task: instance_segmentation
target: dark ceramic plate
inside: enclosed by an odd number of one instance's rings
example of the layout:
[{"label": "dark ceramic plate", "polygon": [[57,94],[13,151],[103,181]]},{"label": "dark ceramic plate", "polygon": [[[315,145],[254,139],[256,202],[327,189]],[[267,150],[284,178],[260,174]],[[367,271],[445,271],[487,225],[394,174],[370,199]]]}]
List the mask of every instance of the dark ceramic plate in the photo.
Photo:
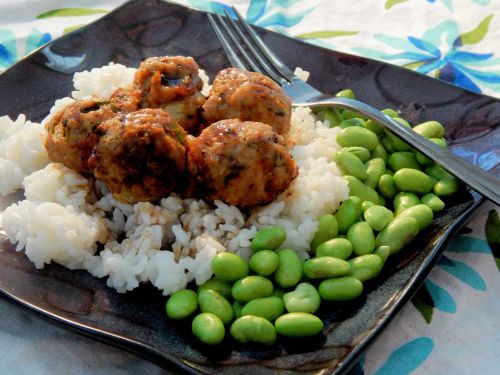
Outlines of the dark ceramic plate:
[{"label": "dark ceramic plate", "polygon": [[[216,349],[205,348],[192,339],[189,323],[174,323],[166,319],[164,312],[164,299],[155,288],[145,286],[126,294],[119,294],[85,272],[68,270],[53,264],[37,271],[22,253],[16,253],[8,241],[0,241],[0,289],[5,295],[34,310],[82,333],[140,354],[165,366],[174,366],[191,373],[276,373],[286,369],[301,372],[342,372],[347,370],[366,347],[417,289],[436,261],[445,243],[481,201],[465,189],[414,243],[392,259],[382,274],[367,286],[364,297],[350,303],[324,305],[318,315],[327,323],[323,335],[314,339],[297,341],[281,340],[270,348],[243,347],[229,340]],[[72,73],[104,65],[112,61],[135,67],[144,57],[168,54],[191,55],[212,76],[228,63],[204,13],[156,0],[131,1],[93,24],[54,41],[18,63],[0,76],[0,113],[13,117],[24,112],[31,120],[41,120],[47,113],[55,99],[68,95],[72,89]],[[454,151],[485,168],[490,168],[500,115],[500,102],[391,65],[323,49],[272,33],[259,30],[264,39],[290,67],[300,66],[311,72],[311,84],[326,92],[334,92],[343,88],[352,88],[362,100],[379,108],[397,108],[412,122],[436,119],[446,124],[448,137]],[[0,204],[4,207],[8,202],[4,199]]]}]

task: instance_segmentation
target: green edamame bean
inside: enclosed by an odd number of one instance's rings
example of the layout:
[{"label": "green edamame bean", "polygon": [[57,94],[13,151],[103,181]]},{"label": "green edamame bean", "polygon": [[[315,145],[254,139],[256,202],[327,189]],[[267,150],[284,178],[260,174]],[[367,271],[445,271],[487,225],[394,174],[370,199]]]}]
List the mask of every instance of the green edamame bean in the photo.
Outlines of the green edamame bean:
[{"label": "green edamame bean", "polygon": [[[432,166],[435,162],[420,152],[415,150],[415,154],[417,162],[422,165],[427,167],[428,166]],[[429,140],[441,147],[444,148],[446,147],[446,144],[443,138],[430,138]]]},{"label": "green edamame bean", "polygon": [[293,287],[299,282],[302,277],[302,262],[298,256],[296,252],[290,249],[285,249],[278,252],[279,264],[274,276],[276,283],[283,288]]},{"label": "green edamame bean", "polygon": [[428,193],[421,198],[421,202],[431,208],[433,212],[439,212],[443,210],[445,206],[445,204],[439,197],[432,193]]},{"label": "green edamame bean", "polygon": [[387,134],[381,138],[380,142],[383,146],[387,153],[392,153],[396,151],[393,146],[390,139],[387,135]]},{"label": "green edamame bean", "polygon": [[285,305],[282,299],[274,296],[269,297],[261,298],[254,299],[246,303],[243,307],[241,311],[241,316],[251,315],[260,317],[272,322],[282,315],[285,309]]},{"label": "green edamame bean", "polygon": [[303,269],[304,273],[308,278],[313,279],[320,279],[341,276],[346,275],[350,271],[350,267],[348,263],[344,260],[332,257],[326,256],[308,259],[304,262]]},{"label": "green edamame bean", "polygon": [[437,145],[442,148],[446,148],[446,140],[443,138],[430,138],[429,140],[436,144]]},{"label": "green edamame bean", "polygon": [[227,324],[231,322],[234,316],[234,312],[232,306],[228,300],[214,290],[207,289],[205,290],[201,290],[198,295],[198,303],[201,311],[204,312],[211,313],[219,317],[224,324]]},{"label": "green edamame bean", "polygon": [[379,231],[383,230],[394,218],[394,214],[390,210],[383,206],[376,205],[376,206],[371,207],[366,211],[364,213],[364,217],[366,221],[374,230]]},{"label": "green edamame bean", "polygon": [[197,300],[197,296],[195,292],[191,290],[186,289],[184,290],[180,290],[171,295],[166,304],[166,312],[168,317],[172,319],[183,319],[189,316],[194,313],[197,309],[198,305]]},{"label": "green edamame bean", "polygon": [[376,204],[370,201],[364,201],[364,203],[363,201],[361,205],[362,211],[363,212],[364,212],[371,207],[375,206]]},{"label": "green edamame bean", "polygon": [[445,130],[443,126],[443,125],[436,121],[429,121],[422,123],[413,127],[413,130],[417,133],[426,138],[440,138],[444,136]]},{"label": "green edamame bean", "polygon": [[440,180],[452,176],[447,171],[440,166],[435,164],[426,168],[425,171],[429,176],[433,177],[437,180]]},{"label": "green edamame bean", "polygon": [[363,147],[355,146],[351,147],[347,147],[342,149],[346,151],[356,156],[363,163],[370,159],[371,155],[369,150]]},{"label": "green edamame bean", "polygon": [[435,183],[433,189],[434,194],[441,197],[444,196],[449,196],[457,192],[458,188],[458,182],[456,178],[452,176],[450,176],[442,179]]},{"label": "green edamame bean", "polygon": [[206,290],[208,289],[213,290],[217,292],[225,298],[227,299],[231,298],[231,286],[230,284],[217,279],[213,279],[206,282],[198,288],[198,293],[202,291],[202,290]]},{"label": "green edamame bean", "polygon": [[375,247],[375,237],[372,229],[370,225],[366,222],[359,222],[352,225],[349,229],[347,233],[347,238],[352,244],[354,253],[357,255],[363,255],[372,253]]},{"label": "green edamame bean", "polygon": [[337,219],[334,215],[328,214],[320,217],[319,220],[318,229],[313,238],[310,244],[311,249],[315,252],[318,246],[322,243],[328,240],[337,236],[338,235],[339,227]]},{"label": "green edamame bean", "polygon": [[345,109],[341,111],[341,115],[344,121],[345,120],[355,118],[360,118],[361,116],[360,114],[354,111],[346,109]]},{"label": "green edamame bean", "polygon": [[379,158],[375,158],[370,160],[366,163],[366,167],[367,177],[365,181],[365,184],[374,189],[377,187],[380,178],[385,172],[386,168],[384,159]]},{"label": "green edamame bean", "polygon": [[287,293],[283,296],[283,300],[286,308],[288,312],[300,312],[313,313],[317,311],[321,303],[321,299],[319,294],[315,287],[311,284],[303,282],[297,285],[294,291]]},{"label": "green edamame bean", "polygon": [[397,217],[382,231],[376,236],[376,246],[389,246],[391,254],[393,254],[397,252],[414,239],[418,233],[419,224],[415,218],[411,217]]},{"label": "green edamame bean", "polygon": [[234,313],[234,316],[236,319],[240,317],[241,315],[241,311],[243,307],[243,306],[240,302],[236,301],[234,301],[232,305]]},{"label": "green edamame bean", "polygon": [[387,174],[391,176],[392,178],[394,174],[395,173],[390,170],[390,169],[386,169],[385,175],[386,174]]},{"label": "green edamame bean", "polygon": [[354,118],[350,118],[344,119],[343,120],[338,126],[341,128],[346,128],[352,126],[364,126],[365,122],[366,121],[361,118],[355,117]]},{"label": "green edamame bean", "polygon": [[368,177],[367,172],[367,168],[359,158],[345,150],[341,150],[336,153],[334,159],[336,164],[343,173],[345,174],[354,176],[362,180],[364,180]]},{"label": "green edamame bean", "polygon": [[410,123],[406,120],[400,117],[395,117],[394,120],[398,122],[402,125],[406,127],[407,128],[411,129],[412,128]]},{"label": "green edamame bean", "polygon": [[232,295],[235,300],[244,303],[249,301],[253,299],[267,297],[271,296],[273,292],[273,285],[271,281],[261,276],[254,275],[250,276],[247,276],[239,280],[233,285],[232,290]]},{"label": "green edamame bean", "polygon": [[242,258],[235,254],[227,252],[223,252],[217,254],[212,261],[212,270],[216,277],[220,280],[226,282],[233,282],[239,279],[248,275],[249,269],[247,262]]},{"label": "green edamame bean", "polygon": [[398,215],[399,218],[404,217],[412,217],[416,219],[419,225],[419,231],[425,228],[430,225],[433,219],[433,212],[431,208],[424,204],[418,204],[407,209],[402,212]]},{"label": "green edamame bean", "polygon": [[266,345],[272,345],[276,340],[276,330],[272,323],[262,317],[248,315],[247,316],[243,316],[235,320],[231,326],[230,331],[231,336],[237,341],[241,343],[258,343]]},{"label": "green edamame bean", "polygon": [[380,136],[384,135],[384,127],[377,123],[371,120],[367,120],[363,126],[364,127],[369,130],[376,134],[378,136]]},{"label": "green edamame bean", "polygon": [[343,176],[343,179],[347,181],[349,188],[349,193],[350,197],[356,196],[360,198],[361,202],[366,201],[370,201],[374,203],[379,204],[382,202],[381,198],[377,192],[372,188],[370,186],[366,185],[360,180],[353,176]]},{"label": "green edamame bean", "polygon": [[381,112],[389,116],[390,117],[394,118],[398,118],[399,116],[399,114],[394,110],[389,108],[387,109],[383,109]]},{"label": "green edamame bean", "polygon": [[278,256],[275,251],[267,250],[262,250],[252,255],[249,262],[250,269],[259,275],[266,277],[271,275],[277,269],[279,261]]},{"label": "green edamame bean", "polygon": [[371,153],[371,158],[380,158],[386,162],[388,157],[387,152],[383,145],[380,142]]},{"label": "green edamame bean", "polygon": [[391,170],[395,172],[403,168],[410,168],[420,170],[420,166],[417,161],[414,153],[407,151],[400,151],[392,154],[389,158],[388,164]]},{"label": "green edamame bean", "polygon": [[342,117],[340,113],[337,109],[333,108],[329,108],[324,112],[323,116],[323,120],[329,122],[329,126],[331,127],[338,126],[342,121]]},{"label": "green edamame bean", "polygon": [[209,313],[201,313],[194,318],[192,324],[192,333],[202,342],[209,345],[216,345],[220,343],[224,338],[225,334],[225,330],[224,325],[220,319],[216,315]]},{"label": "green edamame bean", "polygon": [[352,245],[349,240],[341,238],[335,238],[325,242],[318,246],[316,253],[316,257],[321,257],[328,256],[344,260],[349,258],[352,253]]},{"label": "green edamame bean", "polygon": [[383,263],[385,263],[390,254],[390,248],[391,247],[383,245],[385,246],[381,246],[377,247],[373,253],[373,254],[378,256],[382,259]]},{"label": "green edamame bean", "polygon": [[321,297],[325,300],[332,301],[345,301],[354,299],[361,295],[363,288],[363,283],[356,278],[348,276],[330,279],[322,281],[319,286],[319,293]]},{"label": "green edamame bean", "polygon": [[429,166],[433,164],[434,162],[429,158],[420,152],[418,151],[416,152],[415,153],[415,158],[417,162],[421,165],[425,166]]},{"label": "green edamame bean", "polygon": [[412,193],[402,192],[397,194],[394,198],[393,204],[395,209],[395,213],[396,217],[398,215],[405,210],[413,206],[420,204],[420,201],[418,197],[414,194]]},{"label": "green edamame bean", "polygon": [[382,260],[382,258],[377,255],[371,254],[366,254],[353,258],[348,261],[351,266],[351,270],[349,276],[353,277],[357,279],[362,282],[371,279],[375,277],[379,274],[382,269],[384,263]]},{"label": "green edamame bean", "polygon": [[342,202],[335,216],[337,220],[338,224],[338,228],[339,232],[343,233],[347,232],[349,227],[360,219],[362,210],[361,209],[361,199],[356,196],[352,196],[346,200]]},{"label": "green edamame bean", "polygon": [[254,252],[257,252],[263,250],[274,250],[278,248],[282,245],[286,238],[286,232],[283,228],[276,226],[269,226],[258,231],[254,237],[251,242],[251,247]]},{"label": "green edamame bean", "polygon": [[[394,134],[387,130],[386,129],[386,134],[384,138],[387,140],[386,143],[383,143],[387,150],[387,151],[392,152],[401,151],[409,151],[411,150],[411,146],[407,143]],[[404,125],[400,118],[395,118],[393,119],[397,121]],[[391,147],[392,151],[388,148],[386,147]]]},{"label": "green edamame bean", "polygon": [[324,326],[322,321],[317,317],[309,313],[297,312],[284,314],[275,321],[275,327],[278,334],[290,337],[302,337],[313,336],[320,333]]},{"label": "green edamame bean", "polygon": [[[426,166],[426,167],[434,165],[434,161],[418,151],[414,154],[416,155],[416,160],[422,165]],[[430,138],[429,140],[431,141],[437,145],[442,148],[446,148],[446,142],[444,138]]]},{"label": "green edamame bean", "polygon": [[353,91],[350,89],[345,89],[336,93],[335,96],[340,97],[348,98],[351,99],[355,99],[355,95]]},{"label": "green edamame bean", "polygon": [[425,194],[429,192],[432,188],[432,182],[429,176],[422,172],[418,170],[407,168],[402,168],[395,173],[393,178],[396,186],[400,191],[410,192],[418,194]]},{"label": "green edamame bean", "polygon": [[397,189],[392,175],[388,174],[387,173],[387,169],[386,171],[380,178],[378,182],[378,188],[381,194],[385,197],[391,199],[396,195],[397,191]]},{"label": "green edamame bean", "polygon": [[351,127],[345,128],[337,135],[336,139],[339,145],[343,147],[347,147],[356,146],[364,147],[371,151],[376,147],[378,143],[378,139],[376,134],[371,131],[361,127]]}]

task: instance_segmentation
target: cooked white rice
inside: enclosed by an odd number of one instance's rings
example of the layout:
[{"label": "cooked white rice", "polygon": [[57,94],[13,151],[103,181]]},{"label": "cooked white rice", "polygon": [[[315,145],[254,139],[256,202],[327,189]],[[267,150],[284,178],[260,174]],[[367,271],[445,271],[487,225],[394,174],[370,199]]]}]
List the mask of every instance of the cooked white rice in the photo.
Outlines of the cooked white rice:
[{"label": "cooked white rice", "polygon": [[[248,258],[250,254],[250,242],[258,229],[270,225],[279,225],[287,231],[287,239],[282,246],[296,250],[303,259],[308,258],[309,243],[317,229],[319,216],[336,210],[342,200],[348,198],[348,187],[331,157],[338,148],[335,139],[337,131],[318,121],[308,108],[293,109],[291,137],[294,143],[291,152],[299,167],[299,175],[287,191],[269,205],[254,209],[248,218],[236,207],[216,201],[211,204],[197,199],[183,199],[174,194],[164,198],[156,205],[145,202],[129,205],[115,201],[102,183],[90,181],[60,163],[50,163],[43,145],[46,134],[43,125],[56,111],[74,100],[93,95],[107,98],[116,88],[130,85],[136,70],[115,63],[110,65],[75,74],[72,97],[58,100],[42,124],[27,122],[22,114],[15,122],[4,116],[0,118],[0,195],[6,195],[23,187],[26,199],[8,207],[0,217],[0,226],[19,251],[24,250],[27,257],[39,268],[53,261],[72,269],[84,269],[97,277],[107,277],[107,284],[120,292],[132,290],[145,282],[150,282],[167,295],[185,287],[191,280],[201,285],[212,276],[211,260],[218,252],[231,251]],[[207,77],[202,70],[199,75],[207,82]]]}]

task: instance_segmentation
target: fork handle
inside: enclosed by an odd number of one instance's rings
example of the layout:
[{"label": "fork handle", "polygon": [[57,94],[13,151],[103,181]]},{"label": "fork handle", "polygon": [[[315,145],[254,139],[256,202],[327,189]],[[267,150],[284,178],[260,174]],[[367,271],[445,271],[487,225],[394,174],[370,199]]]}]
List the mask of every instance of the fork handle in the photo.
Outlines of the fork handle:
[{"label": "fork handle", "polygon": [[[438,146],[432,142],[400,124],[387,115],[383,113],[371,106],[359,101],[347,98],[329,96],[325,97],[322,96],[313,101],[298,103],[293,103],[294,106],[315,108],[318,107],[334,107],[353,110],[378,123],[383,125],[411,145],[428,157],[445,168],[452,174],[464,182],[485,197],[500,206],[500,179],[494,175],[489,173],[457,156],[451,152]],[[497,164],[492,170],[499,169]]]}]

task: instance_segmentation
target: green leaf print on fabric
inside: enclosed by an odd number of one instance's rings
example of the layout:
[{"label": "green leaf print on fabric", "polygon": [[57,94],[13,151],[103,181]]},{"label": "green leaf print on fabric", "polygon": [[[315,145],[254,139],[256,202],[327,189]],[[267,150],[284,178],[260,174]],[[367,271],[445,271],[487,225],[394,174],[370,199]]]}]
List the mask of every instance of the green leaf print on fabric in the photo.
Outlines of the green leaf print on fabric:
[{"label": "green leaf print on fabric", "polygon": [[66,28],[63,30],[63,34],[66,34],[78,29],[86,25],[82,24],[79,24],[77,25],[70,26]]},{"label": "green leaf print on fabric", "polygon": [[462,45],[472,44],[476,44],[480,42],[485,37],[488,32],[489,26],[492,19],[494,15],[490,15],[482,21],[471,31],[460,35],[460,41]]},{"label": "green leaf print on fabric", "polygon": [[385,9],[389,9],[395,5],[399,3],[402,3],[407,1],[409,0],[387,0],[385,3]]},{"label": "green leaf print on fabric", "polygon": [[427,323],[427,324],[431,324],[434,307],[434,302],[428,290],[427,286],[424,283],[421,288],[417,292],[411,301],[415,307],[421,314]]},{"label": "green leaf print on fabric", "polygon": [[38,19],[42,19],[54,17],[59,17],[84,16],[98,14],[107,13],[108,11],[103,9],[81,8],[60,8],[58,9],[54,9],[40,14],[35,17]]},{"label": "green leaf print on fabric", "polygon": [[493,209],[494,210],[489,211],[485,226],[485,232],[486,240],[492,251],[498,269],[500,272],[500,219],[497,211]]},{"label": "green leaf print on fabric", "polygon": [[358,34],[358,32],[356,31],[338,31],[328,30],[325,30],[321,31],[310,32],[302,34],[296,36],[297,38],[306,39],[327,38],[332,38],[336,37],[354,35]]}]

